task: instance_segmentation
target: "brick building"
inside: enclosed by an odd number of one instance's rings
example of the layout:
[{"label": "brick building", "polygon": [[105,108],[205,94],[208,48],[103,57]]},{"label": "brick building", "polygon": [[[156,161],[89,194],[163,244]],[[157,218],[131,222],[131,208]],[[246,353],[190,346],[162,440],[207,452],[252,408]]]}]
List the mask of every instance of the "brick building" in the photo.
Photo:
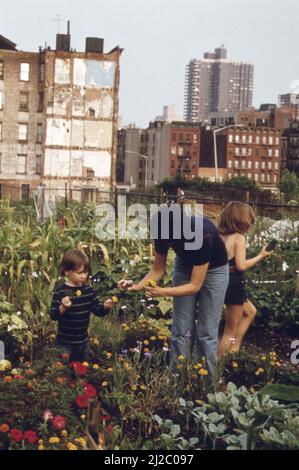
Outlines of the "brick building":
[{"label": "brick building", "polygon": [[281,152],[282,145],[281,138],[281,131],[274,128],[246,128],[234,127],[223,131],[226,137],[227,177],[230,178],[240,176],[244,176],[255,181],[262,187],[266,189],[276,190],[280,179],[282,153]]},{"label": "brick building", "polygon": [[174,122],[169,125],[168,139],[168,175],[174,177],[172,176],[180,175],[188,180],[198,176],[198,172],[200,157],[200,153],[201,131],[199,123],[185,122]]},{"label": "brick building", "polygon": [[[16,198],[41,184],[48,190],[47,194],[64,196],[66,187],[70,197],[82,200],[97,199],[97,190],[102,189],[109,189],[115,184],[117,135],[119,73],[119,61],[122,50],[118,46],[108,53],[103,53],[103,40],[99,38],[87,38],[85,52],[76,52],[70,48],[70,35],[68,30],[68,34],[57,34],[55,51],[48,48],[35,53],[17,51],[14,44],[4,38],[0,39],[0,144],[1,164],[0,183],[3,189],[1,194]],[[11,186],[17,186],[13,191]]]}]

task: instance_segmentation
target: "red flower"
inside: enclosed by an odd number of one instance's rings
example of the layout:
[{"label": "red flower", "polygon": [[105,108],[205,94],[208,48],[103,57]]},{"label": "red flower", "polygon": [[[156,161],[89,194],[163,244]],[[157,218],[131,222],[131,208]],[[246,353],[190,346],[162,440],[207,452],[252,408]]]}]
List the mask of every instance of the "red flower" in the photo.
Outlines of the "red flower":
[{"label": "red flower", "polygon": [[12,429],[10,433],[10,438],[16,443],[20,442],[23,438],[23,432],[17,429]]},{"label": "red flower", "polygon": [[26,431],[24,435],[24,439],[28,441],[29,444],[33,444],[37,442],[38,441],[38,437],[35,431],[29,431],[31,430],[27,431]]},{"label": "red flower", "polygon": [[61,359],[68,360],[70,356],[70,354],[66,353],[62,353],[61,357],[63,358]]},{"label": "red flower", "polygon": [[110,434],[113,428],[113,426],[111,422],[105,429],[106,433],[109,434]]},{"label": "red flower", "polygon": [[72,362],[71,364],[73,367],[75,371],[78,375],[86,375],[87,371],[87,367],[82,364],[83,363],[77,362]]},{"label": "red flower", "polygon": [[52,421],[53,426],[58,430],[64,429],[66,426],[66,421],[64,417],[59,415],[56,415]]},{"label": "red flower", "polygon": [[76,402],[80,409],[81,408],[87,408],[88,404],[88,400],[87,396],[83,395],[77,395]]},{"label": "red flower", "polygon": [[111,418],[109,416],[105,415],[99,417],[99,421],[107,421]]},{"label": "red flower", "polygon": [[91,398],[96,396],[97,394],[96,390],[92,385],[88,384],[87,383],[84,387],[84,394],[87,398]]}]

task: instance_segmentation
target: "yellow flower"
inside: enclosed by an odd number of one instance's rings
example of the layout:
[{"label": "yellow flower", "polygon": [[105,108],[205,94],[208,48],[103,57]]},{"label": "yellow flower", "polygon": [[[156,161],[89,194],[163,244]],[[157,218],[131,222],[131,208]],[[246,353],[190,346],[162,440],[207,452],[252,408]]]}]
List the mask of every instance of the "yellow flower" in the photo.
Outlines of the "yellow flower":
[{"label": "yellow flower", "polygon": [[75,442],[82,446],[82,447],[86,447],[87,445],[87,443],[85,439],[81,437],[82,438],[75,438]]},{"label": "yellow flower", "polygon": [[178,366],[177,364],[177,369],[182,369],[183,367],[180,363]]},{"label": "yellow flower", "polygon": [[77,290],[76,292],[76,296],[79,297],[83,294],[82,293],[81,290]]},{"label": "yellow flower", "polygon": [[44,444],[44,440],[43,439],[39,439],[38,441],[38,445],[42,445],[41,446]]},{"label": "yellow flower", "polygon": [[232,363],[232,367],[234,368],[238,368],[238,362],[237,364],[234,360]]},{"label": "yellow flower", "polygon": [[208,371],[206,369],[202,368],[199,370],[199,375],[206,376],[208,375]]},{"label": "yellow flower", "polygon": [[150,339],[151,341],[155,341],[157,339],[156,336],[152,336]]},{"label": "yellow flower", "polygon": [[276,362],[275,364],[278,368],[279,366],[280,368],[281,364],[280,362]]},{"label": "yellow flower", "polygon": [[108,386],[108,382],[107,381],[103,381],[105,382],[102,382],[101,386],[103,387],[107,387]]},{"label": "yellow flower", "polygon": [[203,405],[204,403],[204,401],[202,400],[195,400],[195,403],[199,405]]},{"label": "yellow flower", "polygon": [[145,284],[145,286],[156,287],[157,284],[156,281],[152,280],[154,279],[149,279],[145,282],[144,286]]},{"label": "yellow flower", "polygon": [[86,415],[82,414],[84,415],[81,415],[81,419],[84,420],[86,419]]},{"label": "yellow flower", "polygon": [[266,361],[267,357],[263,355],[262,357],[261,355],[261,360],[264,361]]},{"label": "yellow flower", "polygon": [[113,367],[112,369],[111,367],[106,370],[109,372],[113,372]]},{"label": "yellow flower", "polygon": [[68,436],[68,432],[65,430],[64,429],[61,433],[61,436],[65,438]]},{"label": "yellow flower", "polygon": [[99,340],[96,338],[95,339],[94,337],[93,342],[97,347],[100,343]]},{"label": "yellow flower", "polygon": [[149,341],[148,340],[144,340],[144,342],[142,342],[146,345],[149,345]]},{"label": "yellow flower", "polygon": [[112,353],[108,352],[107,351],[106,356],[109,360],[110,357],[111,359]]},{"label": "yellow flower", "polygon": [[178,360],[181,362],[185,360],[183,359],[185,359],[183,355],[179,355],[178,358]]},{"label": "yellow flower", "polygon": [[256,376],[258,376],[264,372],[264,369],[262,368],[261,368],[257,369],[257,371],[255,373]]},{"label": "yellow flower", "polygon": [[112,296],[112,299],[113,303],[118,303],[118,298],[116,296]]},{"label": "yellow flower", "polygon": [[86,362],[81,363],[86,367],[90,366],[89,365],[89,364],[90,363]]},{"label": "yellow flower", "polygon": [[70,441],[66,446],[68,450],[73,450],[71,451],[75,450],[78,450],[78,447],[72,443]]},{"label": "yellow flower", "polygon": [[136,391],[137,390],[137,386],[136,385],[132,385],[131,388],[132,391]]},{"label": "yellow flower", "polygon": [[270,363],[271,366],[275,366],[276,362],[275,364],[275,360],[271,360]]},{"label": "yellow flower", "polygon": [[93,369],[98,370],[99,369],[99,365],[98,364],[94,364],[93,367]]},{"label": "yellow flower", "polygon": [[144,348],[144,353],[148,353],[149,351],[149,349],[148,348]]},{"label": "yellow flower", "polygon": [[38,448],[39,451],[41,451],[45,450],[45,447],[43,445],[39,445]]},{"label": "yellow flower", "polygon": [[169,346],[169,344],[165,342],[164,345],[165,348],[168,348]]},{"label": "yellow flower", "polygon": [[148,388],[146,386],[142,384],[141,386],[140,384],[140,388],[141,390],[145,390]]},{"label": "yellow flower", "polygon": [[49,439],[49,443],[52,444],[58,444],[60,441],[61,440],[57,437],[52,437]]}]

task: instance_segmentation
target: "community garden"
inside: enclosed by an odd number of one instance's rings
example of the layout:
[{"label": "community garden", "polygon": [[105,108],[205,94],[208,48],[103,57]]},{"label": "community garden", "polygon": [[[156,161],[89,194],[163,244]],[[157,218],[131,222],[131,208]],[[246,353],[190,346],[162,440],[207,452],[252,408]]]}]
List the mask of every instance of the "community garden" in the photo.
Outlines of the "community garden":
[{"label": "community garden", "polygon": [[[98,240],[95,231],[97,220],[94,206],[71,203],[68,207],[58,206],[52,219],[37,223],[33,207],[14,207],[5,201],[0,201],[0,339],[5,347],[5,360],[0,363],[0,448],[18,450],[81,450],[90,448],[86,434],[88,422],[88,402],[96,399],[101,407],[98,423],[93,423],[98,449],[110,450],[299,449],[299,298],[296,294],[296,272],[299,266],[298,228],[281,235],[276,253],[248,273],[248,291],[258,310],[257,317],[247,336],[241,352],[230,354],[218,364],[216,385],[212,388],[204,359],[194,364],[189,357],[179,357],[177,368],[170,381],[169,370],[170,331],[172,320],[172,298],[149,299],[142,293],[131,293],[117,289],[117,282],[124,277],[137,280],[146,274],[152,261],[153,247],[149,240]],[[90,281],[102,300],[113,296],[114,306],[105,318],[93,317],[90,327],[90,356],[87,362],[69,364],[67,355],[55,356],[55,324],[49,315],[52,292],[58,281],[58,267],[64,252],[74,247],[83,249],[91,260],[92,272]],[[248,253],[253,256],[267,240],[267,230],[274,222],[260,215],[248,241]],[[171,284],[174,254],[169,257],[164,284]]]}]

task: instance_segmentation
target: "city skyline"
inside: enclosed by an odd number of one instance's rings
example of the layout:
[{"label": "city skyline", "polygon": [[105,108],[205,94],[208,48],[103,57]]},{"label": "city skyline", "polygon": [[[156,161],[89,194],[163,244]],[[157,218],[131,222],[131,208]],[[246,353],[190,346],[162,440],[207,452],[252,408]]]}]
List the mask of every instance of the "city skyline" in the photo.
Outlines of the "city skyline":
[{"label": "city skyline", "polygon": [[[299,47],[297,41],[299,6],[298,0],[289,0],[286,5],[277,0],[252,0],[249,4],[232,0],[212,0],[207,6],[204,1],[160,0],[147,1],[139,0],[103,0],[100,5],[94,0],[86,0],[82,11],[83,2],[59,1],[44,2],[42,10],[37,0],[28,0],[22,3],[11,0],[0,0],[2,14],[0,20],[0,34],[17,43],[17,49],[36,52],[41,44],[42,48],[46,43],[55,49],[55,36],[58,31],[58,22],[54,19],[60,14],[60,32],[66,32],[67,19],[71,21],[72,46],[79,51],[84,50],[85,36],[97,36],[105,39],[105,52],[118,44],[124,51],[121,62],[120,111],[124,125],[134,121],[137,126],[143,127],[159,113],[165,104],[175,104],[178,115],[183,115],[185,66],[191,59],[203,57],[203,53],[224,44],[233,60],[253,63],[255,68],[253,103],[254,107],[267,102],[277,103],[279,94],[289,93],[299,80],[298,59]],[[22,22],[14,16],[17,8]]]}]

